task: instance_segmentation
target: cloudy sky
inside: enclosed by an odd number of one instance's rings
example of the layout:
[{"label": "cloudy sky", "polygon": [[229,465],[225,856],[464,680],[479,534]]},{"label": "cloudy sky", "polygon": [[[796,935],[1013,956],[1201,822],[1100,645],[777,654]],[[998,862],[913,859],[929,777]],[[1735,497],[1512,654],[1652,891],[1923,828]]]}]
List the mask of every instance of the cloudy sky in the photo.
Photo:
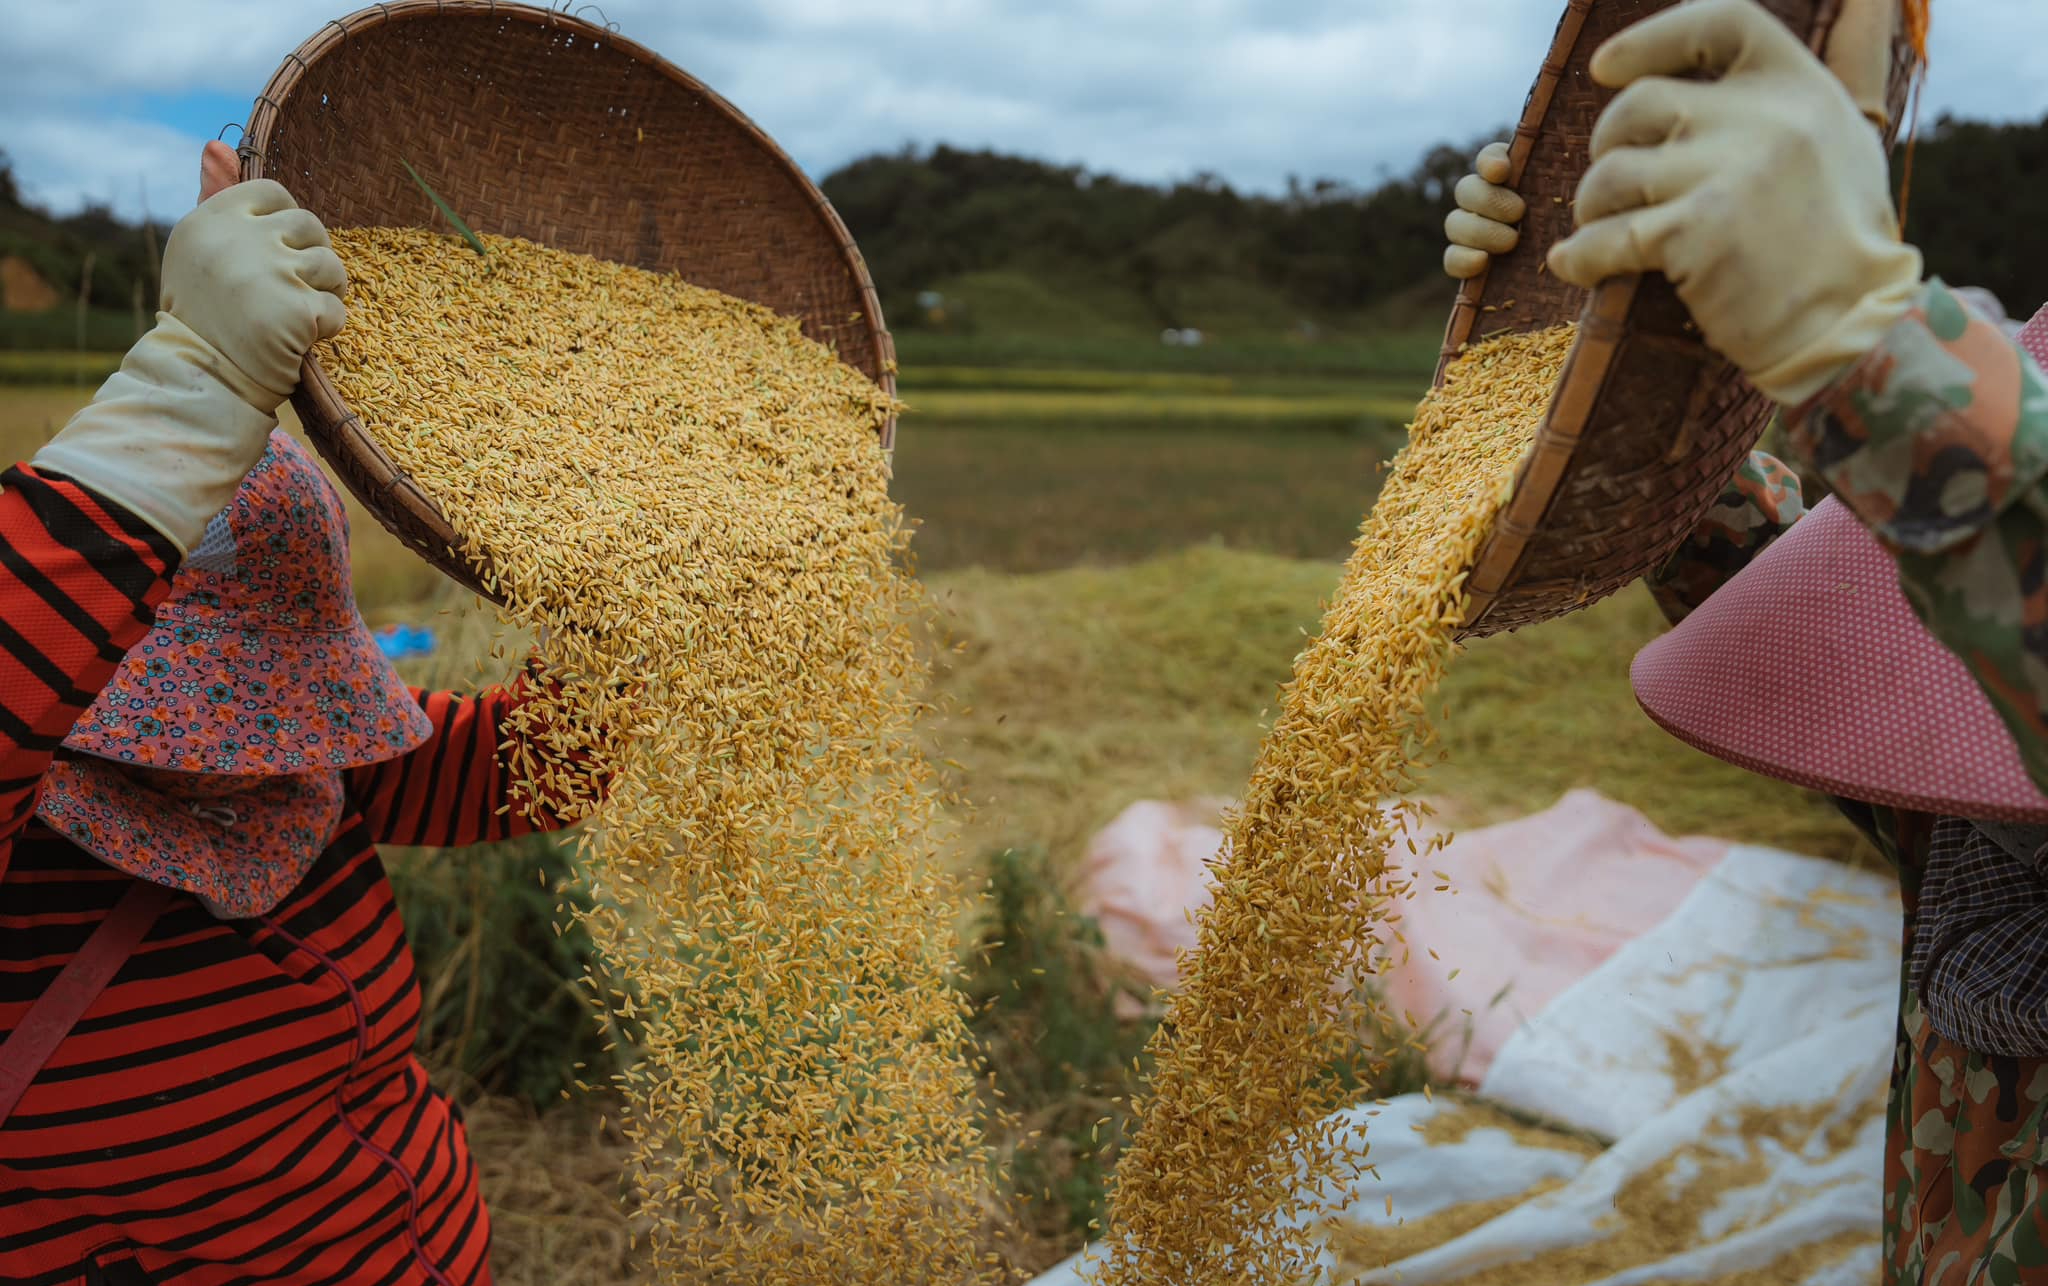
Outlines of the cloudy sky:
[{"label": "cloudy sky", "polygon": [[[605,17],[736,102],[817,176],[856,156],[913,142],[989,146],[1155,181],[1211,170],[1244,188],[1274,190],[1291,174],[1369,182],[1384,169],[1404,170],[1434,141],[1466,139],[1514,118],[1556,20],[1561,0],[600,0]],[[0,45],[0,140],[30,197],[64,211],[91,199],[173,215],[194,199],[197,148],[228,122],[244,120],[253,96],[286,54],[350,0],[25,0],[9,6]],[[2048,112],[2048,5],[2039,0],[1936,0],[1927,107],[1979,118],[2037,118]]]}]

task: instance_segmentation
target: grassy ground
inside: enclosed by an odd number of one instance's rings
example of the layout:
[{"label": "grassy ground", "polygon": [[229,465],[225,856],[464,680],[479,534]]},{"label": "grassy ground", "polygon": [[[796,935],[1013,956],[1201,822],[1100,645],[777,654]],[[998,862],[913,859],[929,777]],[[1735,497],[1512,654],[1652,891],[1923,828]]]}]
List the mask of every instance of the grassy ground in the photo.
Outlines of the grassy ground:
[{"label": "grassy ground", "polygon": [[97,383],[75,386],[69,381],[52,380],[0,388],[0,452],[12,460],[25,458],[62,428],[72,413],[90,397]]},{"label": "grassy ground", "polygon": [[0,385],[48,386],[82,384],[90,388],[118,368],[120,355],[96,352],[47,351],[12,351],[0,348]]},{"label": "grassy ground", "polygon": [[[978,809],[969,826],[973,848],[1043,844],[1059,869],[1074,859],[1091,834],[1134,799],[1229,794],[1244,781],[1266,711],[1337,576],[1333,563],[1205,547],[1127,567],[1074,569],[1024,578],[974,569],[929,578],[961,651],[945,659],[939,686],[956,707],[944,735]],[[1648,594],[1633,589],[1590,610],[1529,631],[1478,641],[1453,666],[1443,692],[1452,716],[1443,731],[1450,758],[1433,776],[1431,790],[1466,824],[1481,824],[1545,808],[1574,786],[1593,786],[1679,833],[1709,833],[1855,860],[1861,842],[1824,802],[1703,756],[1662,733],[1636,709],[1626,678],[1628,660],[1660,627]]]},{"label": "grassy ground", "polygon": [[[1205,542],[1312,557],[1333,557],[1346,549],[1377,482],[1376,467],[1398,444],[1398,422],[1356,415],[1360,394],[1344,402],[1352,410],[1335,418],[1270,411],[1273,394],[1262,387],[1251,394],[1212,394],[1208,421],[1180,431],[1137,418],[1053,418],[1033,406],[1040,396],[1025,391],[1003,394],[1013,419],[952,419],[916,412],[905,418],[896,462],[898,494],[924,526],[918,541],[919,566],[928,572],[972,565],[1026,572],[1089,562],[1124,562]],[[373,624],[406,611],[432,591],[438,578],[349,499],[358,593]],[[0,457],[25,459],[90,396],[94,382],[78,384],[0,386]],[[286,428],[298,431],[287,406]]]},{"label": "grassy ground", "polygon": [[919,567],[927,573],[977,566],[1008,572],[1045,571],[1084,563],[1119,564],[1205,543],[1309,557],[1331,557],[1348,548],[1361,513],[1377,486],[1377,467],[1392,449],[1387,434],[1279,428],[1250,433],[1208,428],[1174,433],[1110,424],[1054,424],[1031,430],[941,423],[905,424],[898,446],[896,492],[922,524],[916,543]]},{"label": "grassy ground", "polygon": [[[13,351],[35,353],[82,351],[89,354],[117,354],[126,348],[139,335],[138,320],[132,309],[91,308],[83,319],[83,343],[80,338],[80,319],[74,306],[62,305],[53,309],[34,313],[0,310],[0,352]],[[145,314],[141,320],[143,329],[153,322],[153,314]],[[0,379],[4,379],[4,366],[0,366]]]},{"label": "grassy ground", "polygon": [[969,366],[1141,371],[1210,374],[1253,373],[1319,376],[1426,376],[1434,369],[1441,333],[1407,332],[1392,336],[1337,341],[1276,338],[1216,339],[1194,348],[1168,347],[1152,337],[1085,337],[1056,333],[1037,335],[956,335],[912,330],[896,335],[899,357],[906,370],[932,366]]},{"label": "grassy ground", "polygon": [[1213,374],[1283,374],[1291,376],[1424,377],[1433,369],[1451,293],[1440,279],[1424,280],[1359,316],[1321,318],[1323,329],[1304,328],[1305,319],[1279,296],[1247,282],[1219,280],[1196,286],[1175,301],[1175,314],[1205,331],[1204,342],[1192,348],[1162,344],[1159,312],[1135,292],[1107,284],[1076,280],[1052,282],[1012,271],[971,273],[936,284],[946,299],[947,316],[935,329],[902,324],[895,339],[905,369],[913,373],[944,366]]},{"label": "grassy ground", "polygon": [[1418,381],[1398,383],[1385,389],[1367,383],[1321,392],[1179,390],[1154,384],[1130,388],[939,389],[909,393],[912,423],[925,416],[944,421],[1020,426],[1070,422],[1148,425],[1176,431],[1190,427],[1345,426],[1402,422],[1412,410],[1421,385]]},{"label": "grassy ground", "polygon": [[[1334,394],[1345,395],[1378,391],[1411,397],[1426,379],[1427,371],[1372,377],[1146,370],[922,365],[905,369],[899,377],[905,394],[915,400],[938,390],[1001,391],[1140,391],[1179,395],[1267,394],[1295,401],[1304,398]],[[1218,410],[1229,415],[1237,409],[1228,405]],[[1413,401],[1397,413],[1404,418]]]},{"label": "grassy ground", "polygon": [[1347,548],[1377,482],[1377,466],[1399,446],[1402,425],[1425,381],[1419,377],[1359,379],[942,366],[908,371],[903,394],[910,409],[899,426],[895,490],[921,524],[918,565],[927,572],[979,565],[1014,572],[1132,561],[1206,542],[1306,557],[1332,557]]}]

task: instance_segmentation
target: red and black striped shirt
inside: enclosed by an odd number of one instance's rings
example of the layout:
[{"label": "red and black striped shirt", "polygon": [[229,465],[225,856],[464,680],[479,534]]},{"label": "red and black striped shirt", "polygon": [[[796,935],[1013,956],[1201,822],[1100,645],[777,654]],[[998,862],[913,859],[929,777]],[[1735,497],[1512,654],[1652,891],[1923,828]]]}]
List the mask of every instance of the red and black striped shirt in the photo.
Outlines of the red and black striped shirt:
[{"label": "red and black striped shirt", "polygon": [[[505,806],[511,779],[498,747],[514,694],[500,689],[474,698],[418,693],[435,733],[409,756],[349,773],[345,814],[327,848],[296,891],[267,916],[221,922],[181,893],[52,1057],[0,1130],[0,1283],[42,1286],[105,1282],[170,1286],[463,1285],[488,1282],[488,1222],[456,1109],[432,1090],[413,1052],[420,1002],[414,967],[377,844],[455,846],[513,835],[529,825]],[[60,742],[144,633],[167,591],[177,552],[143,523],[68,480],[18,467],[0,479],[0,872],[0,1039],[4,1039],[132,883],[33,819],[39,782]]]}]

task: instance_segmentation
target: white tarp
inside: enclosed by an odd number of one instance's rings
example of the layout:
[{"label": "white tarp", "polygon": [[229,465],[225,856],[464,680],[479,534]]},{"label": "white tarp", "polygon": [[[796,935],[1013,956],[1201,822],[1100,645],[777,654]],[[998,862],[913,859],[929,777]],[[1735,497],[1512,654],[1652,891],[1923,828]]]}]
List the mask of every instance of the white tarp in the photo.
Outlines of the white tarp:
[{"label": "white tarp", "polygon": [[[1587,789],[1575,789],[1541,812],[1485,827],[1462,830],[1429,861],[1432,875],[1400,908],[1404,948],[1380,963],[1375,979],[1391,1012],[1429,1034],[1428,1063],[1434,1083],[1476,1086],[1519,1027],[1635,938],[1665,919],[1734,846],[1728,840],[1667,836],[1639,811]],[[1211,898],[1207,863],[1220,852],[1222,799],[1134,803],[1093,838],[1081,866],[1078,909],[1098,922],[1109,953],[1156,987],[1170,992],[1178,986],[1177,954],[1197,945],[1193,918]],[[1419,844],[1439,831],[1434,823],[1409,824],[1408,836]]]},{"label": "white tarp", "polygon": [[[1895,883],[1886,877],[1770,850],[1736,846],[1671,914],[1521,1025],[1494,1060],[1473,1106],[1415,1095],[1345,1113],[1367,1128],[1377,1175],[1338,1195],[1344,1212],[1330,1227],[1330,1261],[1342,1280],[1420,1286],[1457,1281],[1622,1286],[1747,1275],[1792,1286],[1863,1286],[1877,1277],[1883,1108],[1897,998],[1899,922]],[[1084,1279],[1075,1260],[1038,1278],[1039,1286],[1072,1286]],[[1556,1131],[1516,1125],[1484,1104],[1557,1124]]]}]

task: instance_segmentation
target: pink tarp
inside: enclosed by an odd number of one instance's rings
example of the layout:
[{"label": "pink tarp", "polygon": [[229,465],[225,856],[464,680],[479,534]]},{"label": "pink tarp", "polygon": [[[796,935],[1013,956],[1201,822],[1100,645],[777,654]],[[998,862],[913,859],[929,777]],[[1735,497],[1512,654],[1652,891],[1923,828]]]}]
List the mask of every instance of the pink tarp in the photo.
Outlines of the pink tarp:
[{"label": "pink tarp", "polygon": [[[1449,876],[1449,891],[1424,878],[1402,912],[1405,952],[1380,974],[1391,1009],[1432,1030],[1430,1064],[1436,1078],[1478,1084],[1503,1043],[1525,1019],[1672,912],[1730,846],[1722,840],[1668,838],[1638,812],[1590,791],[1580,789],[1543,813],[1458,835],[1427,864]],[[1208,901],[1204,862],[1220,848],[1219,800],[1172,804],[1147,801],[1133,805],[1092,840],[1081,875],[1079,910],[1099,920],[1109,951],[1163,989],[1176,984],[1175,952],[1195,945],[1189,913]]]}]

